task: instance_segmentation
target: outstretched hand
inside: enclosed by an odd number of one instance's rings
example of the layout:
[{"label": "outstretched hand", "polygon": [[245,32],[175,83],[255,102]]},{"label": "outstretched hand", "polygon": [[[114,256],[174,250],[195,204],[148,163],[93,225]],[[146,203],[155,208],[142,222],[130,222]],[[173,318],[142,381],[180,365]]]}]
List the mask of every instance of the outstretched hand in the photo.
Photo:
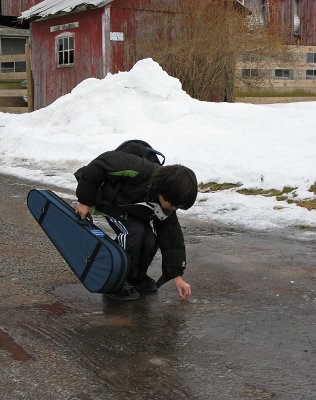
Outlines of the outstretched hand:
[{"label": "outstretched hand", "polygon": [[91,211],[91,207],[78,202],[75,209],[76,213],[81,217],[81,219],[87,218],[86,217]]},{"label": "outstretched hand", "polygon": [[185,299],[187,298],[191,295],[191,291],[190,284],[186,283],[182,278],[183,277],[179,276],[174,279],[175,285],[177,289],[179,296],[181,299]]}]

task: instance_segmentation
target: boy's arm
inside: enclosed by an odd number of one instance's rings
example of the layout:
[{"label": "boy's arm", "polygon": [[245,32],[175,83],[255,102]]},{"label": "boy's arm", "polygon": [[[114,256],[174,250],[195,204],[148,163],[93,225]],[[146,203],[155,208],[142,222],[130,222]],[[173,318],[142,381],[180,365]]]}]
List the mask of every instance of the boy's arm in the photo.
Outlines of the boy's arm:
[{"label": "boy's arm", "polygon": [[155,229],[157,234],[158,244],[162,254],[162,270],[163,276],[158,282],[159,286],[174,278],[174,282],[180,297],[185,298],[189,297],[191,293],[190,285],[183,280],[182,276],[184,272],[186,264],[186,258],[184,240],[182,230],[175,211],[173,212],[169,218],[163,221],[159,221],[155,220]]}]

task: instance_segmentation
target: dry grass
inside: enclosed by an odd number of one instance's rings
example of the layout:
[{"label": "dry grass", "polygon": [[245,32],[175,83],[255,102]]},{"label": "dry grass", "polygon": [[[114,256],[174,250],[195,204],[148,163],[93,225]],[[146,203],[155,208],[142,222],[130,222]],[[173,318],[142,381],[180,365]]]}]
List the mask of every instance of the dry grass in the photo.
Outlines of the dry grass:
[{"label": "dry grass", "polygon": [[316,196],[316,181],[309,189],[309,191],[314,193]]},{"label": "dry grass", "polygon": [[316,198],[312,199],[301,200],[295,201],[295,205],[296,204],[301,207],[303,207],[309,210],[309,211],[314,210],[316,210]]},{"label": "dry grass", "polygon": [[297,188],[286,186],[281,190],[279,190],[272,188],[270,189],[252,188],[249,189],[245,188],[237,190],[238,193],[246,195],[262,195],[266,197],[277,197],[277,200],[282,201],[286,200],[288,197],[284,195],[291,193]]},{"label": "dry grass", "polygon": [[[294,198],[298,195],[295,193],[296,187],[285,186],[282,190],[278,190],[273,188],[269,189],[253,188],[244,188],[236,190],[236,192],[245,195],[252,195],[250,196],[261,195],[267,197],[275,197],[277,201],[284,201],[290,204],[295,204],[298,206],[303,207],[309,210],[316,210],[316,198],[311,199],[307,199],[297,200]],[[213,192],[235,188],[242,186],[242,183],[223,183],[210,182],[206,183],[199,183],[199,191],[203,193]],[[308,190],[316,194],[316,183]],[[283,207],[275,207],[273,208],[280,211]]]},{"label": "dry grass", "polygon": [[208,192],[212,192],[229,189],[239,187],[242,185],[239,183],[223,183],[210,182],[206,183],[200,183],[199,186],[199,191],[204,193]]}]

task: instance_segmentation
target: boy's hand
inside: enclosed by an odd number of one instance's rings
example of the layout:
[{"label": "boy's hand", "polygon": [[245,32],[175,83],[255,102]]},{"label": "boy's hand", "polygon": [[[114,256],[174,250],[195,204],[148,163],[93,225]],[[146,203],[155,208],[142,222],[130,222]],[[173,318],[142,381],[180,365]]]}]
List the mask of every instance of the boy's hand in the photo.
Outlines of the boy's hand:
[{"label": "boy's hand", "polygon": [[184,299],[189,297],[191,295],[191,291],[190,284],[186,283],[182,278],[183,277],[179,276],[174,279],[175,285],[176,287],[180,298]]},{"label": "boy's hand", "polygon": [[81,218],[82,219],[86,218],[86,217],[91,211],[91,207],[80,203],[78,202],[76,206],[76,212]]}]

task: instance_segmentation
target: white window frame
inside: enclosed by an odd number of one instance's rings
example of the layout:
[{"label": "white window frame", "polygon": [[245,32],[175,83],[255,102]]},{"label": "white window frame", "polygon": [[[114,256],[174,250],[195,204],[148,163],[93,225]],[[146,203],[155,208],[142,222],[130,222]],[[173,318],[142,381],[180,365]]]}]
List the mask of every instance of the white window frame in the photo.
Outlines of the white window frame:
[{"label": "white window frame", "polygon": [[[63,32],[63,33],[56,36],[56,60],[58,68],[73,67],[75,64],[75,34],[71,32]],[[71,43],[72,41],[72,47],[71,45],[70,41]],[[65,46],[66,42],[68,44]],[[62,47],[59,46],[62,44]]]}]

